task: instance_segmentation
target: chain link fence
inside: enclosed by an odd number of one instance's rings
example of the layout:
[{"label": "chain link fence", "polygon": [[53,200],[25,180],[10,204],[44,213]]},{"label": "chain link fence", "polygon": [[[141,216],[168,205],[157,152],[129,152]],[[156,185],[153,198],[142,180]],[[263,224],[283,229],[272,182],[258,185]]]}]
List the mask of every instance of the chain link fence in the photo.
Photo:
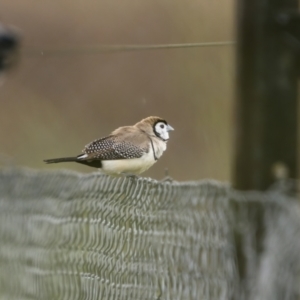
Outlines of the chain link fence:
[{"label": "chain link fence", "polygon": [[206,299],[246,299],[265,300],[300,299],[300,208],[295,196],[291,196],[281,188],[275,188],[265,193],[251,192],[244,193],[235,191],[228,185],[211,180],[195,182],[159,182],[145,178],[114,178],[98,174],[84,175],[67,171],[43,172],[24,169],[1,169],[0,174],[0,299],[73,299],[175,300]]}]

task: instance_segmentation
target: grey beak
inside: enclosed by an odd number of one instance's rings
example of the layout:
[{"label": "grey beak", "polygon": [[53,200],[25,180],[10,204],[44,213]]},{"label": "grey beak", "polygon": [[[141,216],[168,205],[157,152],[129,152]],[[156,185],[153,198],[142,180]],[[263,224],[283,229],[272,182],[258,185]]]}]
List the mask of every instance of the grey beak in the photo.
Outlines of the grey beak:
[{"label": "grey beak", "polygon": [[174,131],[174,128],[168,124],[167,127],[167,131]]}]

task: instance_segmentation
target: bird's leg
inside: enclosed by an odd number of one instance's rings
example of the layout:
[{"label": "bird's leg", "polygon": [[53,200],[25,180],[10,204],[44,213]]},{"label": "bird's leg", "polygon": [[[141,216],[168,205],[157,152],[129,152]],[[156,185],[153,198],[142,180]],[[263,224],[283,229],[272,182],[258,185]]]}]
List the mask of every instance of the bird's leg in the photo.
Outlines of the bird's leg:
[{"label": "bird's leg", "polygon": [[169,172],[168,168],[165,168],[165,177],[160,181],[165,182],[174,182],[174,179],[173,178],[169,176]]},{"label": "bird's leg", "polygon": [[123,173],[121,174],[125,176],[124,177],[137,180],[137,179],[140,177],[132,173]]}]

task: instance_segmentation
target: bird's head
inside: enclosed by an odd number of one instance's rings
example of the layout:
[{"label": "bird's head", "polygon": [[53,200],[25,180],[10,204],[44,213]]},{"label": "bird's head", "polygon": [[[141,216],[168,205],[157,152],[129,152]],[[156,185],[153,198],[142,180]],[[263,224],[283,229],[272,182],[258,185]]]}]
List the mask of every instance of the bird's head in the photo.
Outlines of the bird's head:
[{"label": "bird's head", "polygon": [[135,126],[142,130],[143,131],[147,134],[151,136],[155,135],[156,136],[164,141],[168,141],[169,137],[169,131],[174,131],[173,127],[168,124],[165,120],[159,117],[151,116],[146,118],[135,124]]}]

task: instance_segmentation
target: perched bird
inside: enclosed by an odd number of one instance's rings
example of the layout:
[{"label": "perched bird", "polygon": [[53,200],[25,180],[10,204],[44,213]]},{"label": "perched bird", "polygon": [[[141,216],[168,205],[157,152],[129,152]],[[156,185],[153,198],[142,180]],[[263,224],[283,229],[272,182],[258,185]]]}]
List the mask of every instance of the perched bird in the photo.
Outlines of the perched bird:
[{"label": "perched bird", "polygon": [[85,146],[82,154],[75,157],[69,157],[44,160],[47,163],[75,162],[101,169],[105,173],[113,175],[126,174],[140,174],[150,168],[162,155],[166,148],[169,137],[169,131],[175,130],[163,119],[155,116],[151,116],[144,119],[132,126],[127,126],[121,127],[115,130],[108,136],[94,141]]}]

